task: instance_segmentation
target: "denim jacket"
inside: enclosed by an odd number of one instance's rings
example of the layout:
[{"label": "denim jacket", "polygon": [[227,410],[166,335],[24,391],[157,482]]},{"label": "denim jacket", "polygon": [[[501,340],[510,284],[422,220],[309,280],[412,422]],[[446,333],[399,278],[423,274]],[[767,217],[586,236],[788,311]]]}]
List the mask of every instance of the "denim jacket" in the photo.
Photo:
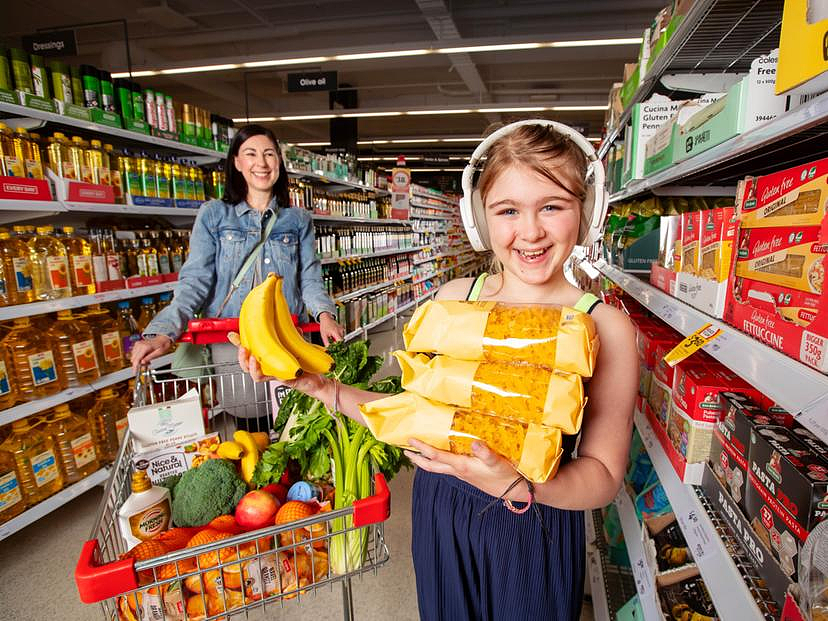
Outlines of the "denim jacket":
[{"label": "denim jacket", "polygon": [[[244,261],[261,238],[266,222],[261,214],[244,202],[233,206],[217,199],[201,205],[191,235],[189,256],[180,270],[172,302],[151,321],[144,331],[144,335],[163,334],[175,339],[187,329],[188,322],[200,310],[205,317],[217,317],[219,309]],[[245,295],[270,271],[284,277],[283,292],[292,313],[302,316],[306,308],[316,319],[322,311],[335,315],[335,305],[324,289],[321,273],[321,264],[316,254],[313,221],[307,210],[293,208],[277,208],[275,197],[265,212],[275,213],[276,221],[256,263],[252,266],[221,312],[221,317],[238,317]]]}]

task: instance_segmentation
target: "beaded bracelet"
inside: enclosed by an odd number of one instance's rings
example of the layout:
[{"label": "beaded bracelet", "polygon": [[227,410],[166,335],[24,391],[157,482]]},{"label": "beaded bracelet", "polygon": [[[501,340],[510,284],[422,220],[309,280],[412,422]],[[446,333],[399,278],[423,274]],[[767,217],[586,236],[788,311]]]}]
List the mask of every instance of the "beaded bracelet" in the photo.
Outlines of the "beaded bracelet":
[{"label": "beaded bracelet", "polygon": [[533,483],[527,479],[521,477],[515,482],[517,483],[522,480],[526,481],[529,494],[529,499],[523,508],[519,509],[515,507],[509,499],[504,499],[504,506],[512,512],[516,514],[522,514],[528,511],[534,502],[535,496],[535,492]]}]

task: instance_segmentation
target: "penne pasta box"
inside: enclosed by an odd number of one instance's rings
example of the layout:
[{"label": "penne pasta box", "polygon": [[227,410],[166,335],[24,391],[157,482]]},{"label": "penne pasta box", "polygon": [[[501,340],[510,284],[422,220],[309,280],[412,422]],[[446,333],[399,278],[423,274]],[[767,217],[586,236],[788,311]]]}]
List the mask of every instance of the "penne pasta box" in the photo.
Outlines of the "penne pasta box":
[{"label": "penne pasta box", "polygon": [[568,307],[549,305],[508,304],[491,302],[442,301],[427,301],[418,308],[404,328],[403,334],[406,350],[412,352],[448,355],[456,359],[497,362],[517,362],[534,364],[559,371],[590,377],[593,372],[599,344],[596,328],[590,315]]},{"label": "penne pasta box", "polygon": [[580,430],[584,399],[582,381],[579,375],[561,373],[531,365],[458,360],[444,356],[429,357],[424,354],[398,351],[393,354],[401,368],[403,388],[427,398],[456,406],[494,414],[500,417],[525,423],[536,423],[558,428],[565,434],[575,434]]},{"label": "penne pasta box", "polygon": [[562,437],[560,429],[532,423],[523,423],[430,400],[411,392],[405,392],[359,405],[368,428],[378,440],[409,449],[409,439],[414,438],[440,449],[458,454],[472,455],[471,446],[474,441],[482,441],[492,450],[510,461],[518,471],[533,482],[544,482],[556,474],[562,452]]},{"label": "penne pasta box", "polygon": [[699,264],[698,275],[702,278],[719,282],[724,282],[728,278],[737,223],[735,215],[735,207],[720,207],[700,212],[700,221]]},{"label": "penne pasta box", "polygon": [[696,274],[698,270],[699,242],[700,238],[700,211],[681,213],[681,252],[680,271],[687,273]]}]

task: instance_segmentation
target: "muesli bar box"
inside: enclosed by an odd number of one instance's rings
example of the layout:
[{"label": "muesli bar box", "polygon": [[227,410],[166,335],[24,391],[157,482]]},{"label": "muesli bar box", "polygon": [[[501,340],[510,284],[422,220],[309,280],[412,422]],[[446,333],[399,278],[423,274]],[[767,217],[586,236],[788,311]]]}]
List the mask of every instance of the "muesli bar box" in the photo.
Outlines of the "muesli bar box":
[{"label": "muesli bar box", "polygon": [[828,158],[820,160],[757,178],[748,177],[745,181],[743,200],[739,212],[742,229],[756,228],[799,226],[821,226],[828,210]]},{"label": "muesli bar box", "polygon": [[799,552],[810,531],[828,516],[828,463],[818,454],[799,440],[792,430],[778,426],[767,426],[752,429],[749,453],[749,481],[746,494],[746,515],[754,529],[772,551],[784,573],[795,580]]}]

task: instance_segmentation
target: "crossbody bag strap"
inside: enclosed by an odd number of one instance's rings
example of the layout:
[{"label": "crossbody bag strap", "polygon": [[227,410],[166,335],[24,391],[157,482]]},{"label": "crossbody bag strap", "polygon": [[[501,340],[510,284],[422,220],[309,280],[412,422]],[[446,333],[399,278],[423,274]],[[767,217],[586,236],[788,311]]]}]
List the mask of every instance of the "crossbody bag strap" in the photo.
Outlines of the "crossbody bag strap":
[{"label": "crossbody bag strap", "polygon": [[269,237],[273,227],[277,218],[277,213],[274,212],[267,222],[261,239],[254,247],[243,263],[234,279],[226,296],[222,302],[216,314],[220,316],[224,308],[233,294],[239,287],[248,272],[258,258],[266,241]]}]

